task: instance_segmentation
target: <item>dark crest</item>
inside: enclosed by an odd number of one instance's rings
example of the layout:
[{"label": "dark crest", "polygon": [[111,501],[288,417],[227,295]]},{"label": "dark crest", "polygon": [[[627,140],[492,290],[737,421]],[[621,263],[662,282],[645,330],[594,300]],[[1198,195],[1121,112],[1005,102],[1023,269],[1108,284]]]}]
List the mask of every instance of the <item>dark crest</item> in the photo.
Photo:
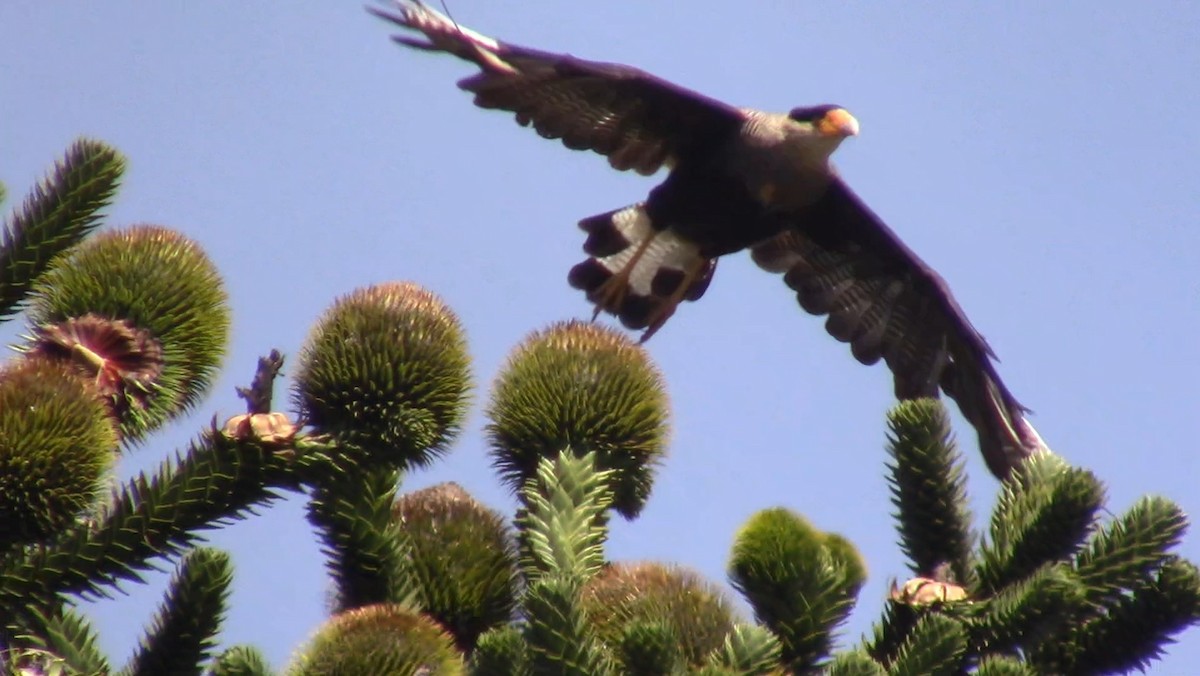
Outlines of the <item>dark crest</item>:
[{"label": "dark crest", "polygon": [[829,112],[841,108],[841,106],[830,104],[824,104],[824,105],[794,108],[788,113],[788,117],[793,120],[799,122],[814,122],[825,116]]}]

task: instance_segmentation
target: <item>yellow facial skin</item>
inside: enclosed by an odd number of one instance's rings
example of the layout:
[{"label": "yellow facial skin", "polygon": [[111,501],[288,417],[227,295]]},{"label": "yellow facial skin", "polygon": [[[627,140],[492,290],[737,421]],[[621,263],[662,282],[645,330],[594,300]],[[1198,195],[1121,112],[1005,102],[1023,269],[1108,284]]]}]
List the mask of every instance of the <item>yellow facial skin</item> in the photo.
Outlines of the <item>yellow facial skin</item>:
[{"label": "yellow facial skin", "polygon": [[825,136],[836,136],[845,137],[854,136],[859,133],[859,123],[846,109],[837,108],[828,112],[817,122],[816,127],[819,133]]}]

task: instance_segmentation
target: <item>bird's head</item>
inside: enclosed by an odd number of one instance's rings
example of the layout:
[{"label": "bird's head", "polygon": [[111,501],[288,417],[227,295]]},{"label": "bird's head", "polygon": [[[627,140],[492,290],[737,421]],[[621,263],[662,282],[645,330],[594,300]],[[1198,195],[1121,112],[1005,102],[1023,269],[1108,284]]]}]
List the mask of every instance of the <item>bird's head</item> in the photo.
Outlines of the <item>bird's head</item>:
[{"label": "bird's head", "polygon": [[823,137],[840,141],[848,137],[857,135],[859,130],[858,122],[849,112],[840,106],[828,105],[795,108],[789,112],[788,118],[802,126],[811,133]]}]

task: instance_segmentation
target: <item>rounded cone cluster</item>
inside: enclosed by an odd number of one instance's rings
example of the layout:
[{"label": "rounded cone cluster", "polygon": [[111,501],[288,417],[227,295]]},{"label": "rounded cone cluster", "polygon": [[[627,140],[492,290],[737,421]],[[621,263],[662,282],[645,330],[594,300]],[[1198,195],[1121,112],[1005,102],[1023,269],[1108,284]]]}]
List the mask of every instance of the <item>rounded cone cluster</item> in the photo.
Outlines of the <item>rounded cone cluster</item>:
[{"label": "rounded cone cluster", "polygon": [[306,423],[340,443],[347,443],[381,455],[402,468],[427,465],[443,452],[459,430],[468,401],[470,374],[466,340],[457,317],[438,297],[415,284],[394,282],[360,289],[337,301],[317,323],[301,353],[293,397]]},{"label": "rounded cone cluster", "polygon": [[830,557],[843,569],[848,587],[856,592],[859,587],[866,581],[868,570],[865,559],[857,547],[848,538],[836,533],[826,532],[824,535],[823,544]]},{"label": "rounded cone cluster", "polygon": [[464,663],[461,655],[454,646],[451,637],[430,618],[395,605],[382,604],[364,607],[342,613],[330,619],[300,652],[295,662],[286,672],[291,676],[324,676],[330,674],[425,674],[429,676],[456,676],[464,673]]},{"label": "rounded cone cluster", "polygon": [[409,564],[425,591],[423,609],[453,633],[460,648],[470,650],[484,630],[512,621],[516,607],[518,590],[517,564],[515,540],[502,515],[476,501],[456,483],[444,483],[399,497],[394,508],[395,518],[410,548]]},{"label": "rounded cone cluster", "polygon": [[691,666],[701,665],[707,655],[723,644],[736,619],[721,588],[705,579],[697,573],[682,567],[649,562],[635,563],[614,563],[589,581],[582,590],[580,602],[601,638],[611,645],[616,645],[627,629],[637,624],[654,624],[669,627],[678,641],[682,656]]},{"label": "rounded cone cluster", "polygon": [[488,413],[491,421],[487,429],[494,463],[503,480],[515,493],[534,475],[540,458],[554,457],[568,447],[578,454],[596,451],[598,470],[613,470],[612,488],[615,509],[628,519],[637,516],[650,494],[656,467],[664,455],[668,434],[668,402],[661,376],[644,351],[623,334],[594,324],[567,321],[531,335],[514,351],[494,387]]},{"label": "rounded cone cluster", "polygon": [[231,318],[222,281],[214,266],[197,244],[178,233],[162,227],[145,225],[95,235],[57,261],[37,282],[29,312],[34,326],[34,342],[26,351],[70,362],[96,379],[102,395],[110,400],[124,438],[135,440],[195,405],[210,387],[227,345]]},{"label": "rounded cone cluster", "polygon": [[115,461],[118,442],[115,426],[106,406],[89,382],[79,377],[71,367],[39,359],[22,359],[0,371],[0,552],[13,544],[31,542],[47,537],[91,506],[106,484],[106,478]]},{"label": "rounded cone cluster", "polygon": [[814,579],[815,571],[832,565],[837,571],[837,587],[850,596],[856,595],[867,576],[866,564],[857,548],[841,535],[820,531],[802,516],[783,508],[774,508],[761,511],[750,518],[737,534],[730,563],[730,576],[736,588],[753,593],[770,594],[768,590],[794,588],[799,584],[795,578]]}]

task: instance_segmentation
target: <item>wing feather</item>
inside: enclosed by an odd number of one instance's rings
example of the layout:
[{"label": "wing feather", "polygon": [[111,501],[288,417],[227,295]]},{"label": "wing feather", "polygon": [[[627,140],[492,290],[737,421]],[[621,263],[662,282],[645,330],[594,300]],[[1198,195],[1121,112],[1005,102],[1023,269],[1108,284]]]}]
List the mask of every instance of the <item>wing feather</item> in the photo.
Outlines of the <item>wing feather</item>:
[{"label": "wing feather", "polygon": [[544,138],[559,139],[569,149],[590,150],[609,157],[612,167],[651,175],[662,167],[704,156],[740,128],[745,116],[735,108],[632,67],[580,59],[564,54],[549,53],[499,41],[462,27],[420,2],[399,3],[397,13],[370,8],[371,12],[396,25],[423,33],[427,41],[397,35],[395,41],[422,50],[448,52],[478,65],[481,72],[460,80],[459,87],[473,94],[476,106],[513,112],[518,123],[532,127]]},{"label": "wing feather", "polygon": [[783,272],[785,283],[796,292],[801,307],[812,314],[827,315],[826,329],[834,338],[850,344],[852,354],[865,365],[883,360],[893,373],[896,395],[902,399],[937,396],[939,389],[950,395],[977,430],[988,466],[999,476],[1006,476],[1017,462],[1045,446],[1023,416],[1025,410],[1007,389],[995,371],[993,350],[968,320],[941,278],[912,251],[836,177],[821,200],[800,212],[787,215],[789,227],[780,234],[751,248],[754,260],[767,271]]}]

